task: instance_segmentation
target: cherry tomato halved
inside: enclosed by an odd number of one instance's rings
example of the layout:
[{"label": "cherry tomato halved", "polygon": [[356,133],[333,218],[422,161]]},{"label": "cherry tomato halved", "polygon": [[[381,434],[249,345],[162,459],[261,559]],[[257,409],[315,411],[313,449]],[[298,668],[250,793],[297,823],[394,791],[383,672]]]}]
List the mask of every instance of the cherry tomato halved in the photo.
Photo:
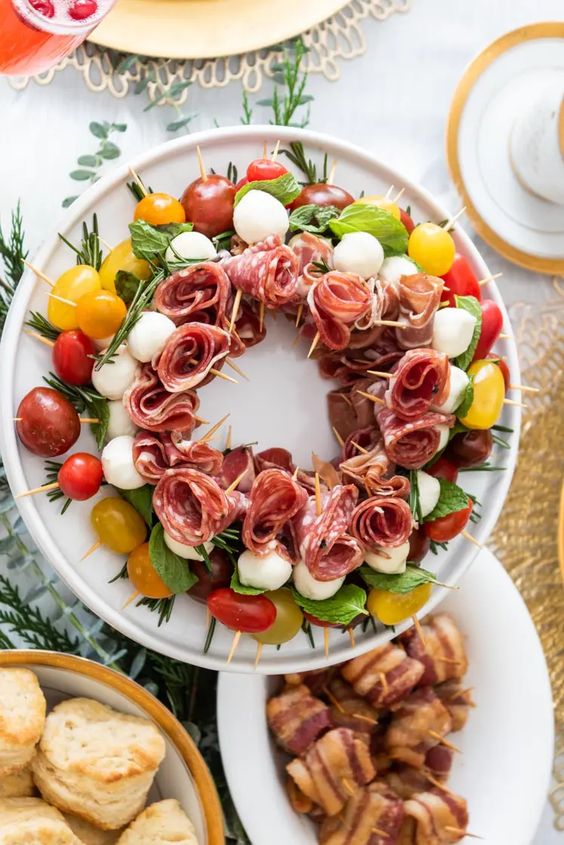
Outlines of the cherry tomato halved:
[{"label": "cherry tomato halved", "polygon": [[424,523],[425,532],[430,539],[436,542],[448,542],[458,535],[465,527],[470,517],[473,506],[473,501],[469,497],[467,507],[455,512],[448,514],[433,521]]},{"label": "cherry tomato halved", "polygon": [[493,439],[491,431],[487,429],[483,430],[475,429],[454,436],[448,445],[446,454],[448,458],[459,467],[471,467],[479,465],[486,461],[492,451],[493,445]]},{"label": "cherry tomato halved", "polygon": [[503,326],[503,316],[497,304],[491,300],[483,300],[481,303],[482,317],[482,324],[481,331],[477,346],[474,355],[474,360],[480,360],[487,357],[498,338]]},{"label": "cherry tomato halved", "polygon": [[450,306],[456,307],[455,296],[472,296],[481,301],[481,292],[476,275],[472,269],[470,263],[466,257],[457,253],[449,271],[442,276],[449,290],[444,292],[442,299],[448,301]]},{"label": "cherry tomato halved", "polygon": [[155,599],[166,598],[172,595],[171,591],[162,580],[152,564],[149,551],[149,545],[146,541],[132,551],[129,555],[127,562],[127,570],[129,579],[137,591],[144,596]]},{"label": "cherry tomato halved", "polygon": [[120,554],[128,554],[145,540],[147,531],[146,523],[132,505],[119,497],[106,497],[95,504],[92,509],[90,517],[92,526],[101,542],[113,551]]},{"label": "cherry tomato halved", "polygon": [[353,196],[345,190],[337,186],[324,183],[314,183],[304,187],[298,196],[292,203],[290,208],[294,209],[301,206],[311,204],[315,204],[319,206],[335,206],[336,208],[343,209],[354,202]]},{"label": "cherry tomato halved", "polygon": [[212,592],[208,599],[207,606],[212,616],[229,628],[247,633],[258,633],[269,628],[274,624],[276,617],[276,608],[272,601],[261,595],[247,595],[239,594],[229,588],[221,588]]},{"label": "cherry tomato halved", "polygon": [[254,639],[264,644],[278,645],[289,641],[295,637],[300,630],[303,622],[303,613],[295,602],[290,590],[283,588],[269,592],[265,595],[275,606],[276,610],[276,620],[266,631],[254,634]]},{"label": "cherry tomato halved", "polygon": [[410,235],[415,227],[414,221],[412,219],[409,213],[404,209],[400,207],[400,221],[404,226]]},{"label": "cherry tomato halved", "polygon": [[77,329],[59,333],[53,348],[53,365],[56,373],[64,382],[74,385],[84,385],[90,383],[94,362],[93,357],[96,353],[96,349],[91,339]]},{"label": "cherry tomato halved", "polygon": [[416,614],[426,603],[430,597],[432,589],[431,583],[424,583],[407,593],[400,594],[374,588],[368,593],[367,604],[368,611],[385,625],[394,625]]},{"label": "cherry tomato halved", "polygon": [[98,492],[103,479],[102,462],[96,457],[88,453],[78,452],[66,459],[60,469],[57,478],[61,491],[69,498],[82,501],[90,498]]},{"label": "cherry tomato halved", "polygon": [[185,211],[186,219],[194,224],[194,230],[202,233],[210,238],[232,228],[233,220],[233,206],[236,189],[234,184],[224,176],[217,174],[210,174],[205,179],[199,178],[187,186],[181,198],[181,202]]},{"label": "cherry tomato halved", "polygon": [[408,559],[410,563],[416,564],[420,563],[430,550],[430,541],[426,534],[422,525],[418,528],[413,530],[409,538],[410,549],[409,550]]},{"label": "cherry tomato halved", "polygon": [[256,159],[249,164],[246,173],[247,179],[249,182],[275,179],[287,173],[287,168],[279,162],[268,159]]},{"label": "cherry tomato halved", "polygon": [[180,201],[173,197],[165,193],[149,193],[138,202],[134,212],[134,220],[143,220],[154,226],[175,223],[184,223],[186,219],[185,211]]},{"label": "cherry tomato halved", "polygon": [[31,390],[22,400],[18,406],[16,428],[19,438],[30,451],[43,457],[52,457],[61,455],[73,446],[80,435],[81,426],[77,412],[71,403],[58,391],[45,387],[39,387]]},{"label": "cherry tomato halved", "polygon": [[119,296],[107,290],[97,290],[86,294],[78,301],[76,312],[77,321],[81,331],[89,337],[100,340],[112,336],[122,324],[127,312],[126,304]]},{"label": "cherry tomato halved", "polygon": [[446,456],[443,455],[434,463],[424,471],[437,478],[442,478],[455,483],[458,476],[458,468],[456,464]]},{"label": "cherry tomato halved", "polygon": [[211,573],[208,569],[203,561],[196,561],[190,560],[190,568],[193,574],[197,576],[198,580],[189,590],[187,594],[199,602],[206,603],[210,593],[219,588],[229,586],[231,579],[233,568],[225,552],[219,549],[213,549],[209,555],[211,566]]}]

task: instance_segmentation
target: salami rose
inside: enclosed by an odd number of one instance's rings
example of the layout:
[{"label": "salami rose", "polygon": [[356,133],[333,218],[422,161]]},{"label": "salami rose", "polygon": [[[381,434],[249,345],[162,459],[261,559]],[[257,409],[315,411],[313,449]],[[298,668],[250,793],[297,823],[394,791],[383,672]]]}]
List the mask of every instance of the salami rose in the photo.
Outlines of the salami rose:
[{"label": "salami rose", "polygon": [[184,438],[180,432],[163,432],[156,434],[149,432],[139,432],[135,439],[133,447],[133,459],[137,470],[148,483],[156,484],[167,469],[182,466],[194,468],[211,475],[218,475],[221,471],[224,459],[222,453],[205,442],[193,441]]},{"label": "salami rose", "polygon": [[386,497],[374,496],[360,503],[352,513],[350,530],[364,550],[375,550],[381,548],[400,546],[407,541],[413,527],[413,519],[411,511],[406,501],[396,497]]},{"label": "salami rose", "polygon": [[243,493],[248,493],[252,486],[255,476],[255,469],[252,451],[250,448],[239,447],[232,450],[225,455],[221,475],[219,481],[224,490],[231,485],[236,479],[240,479],[236,489]]},{"label": "salami rose", "polygon": [[242,536],[245,546],[256,554],[264,555],[271,551],[274,543],[278,553],[289,559],[291,554],[280,536],[292,519],[303,507],[307,499],[307,492],[286,472],[279,469],[265,469],[257,475],[249,495],[249,504],[243,525]]},{"label": "salami rose", "polygon": [[307,297],[309,308],[322,342],[329,348],[335,350],[344,349],[348,344],[352,325],[369,311],[371,303],[371,296],[369,288],[361,277],[355,274],[331,271],[323,276],[310,290]]},{"label": "salami rose", "polygon": [[228,355],[230,347],[230,335],[221,328],[201,323],[192,322],[179,327],[168,339],[158,361],[157,370],[162,383],[169,392],[176,393],[191,389],[210,380],[210,370],[219,363]]},{"label": "salami rose", "polygon": [[[340,463],[340,469],[347,480],[353,480],[367,491],[369,495],[404,498],[409,494],[410,488],[409,480],[404,476],[394,474],[395,466],[386,453],[381,435],[378,431],[376,443],[364,453],[356,450],[355,454]],[[352,447],[352,441],[356,442],[352,434],[345,444],[346,449],[348,442]],[[371,431],[369,428],[363,431]]]},{"label": "salami rose", "polygon": [[389,458],[399,465],[408,469],[419,469],[427,463],[436,452],[439,446],[440,434],[438,426],[446,425],[451,427],[455,420],[455,416],[438,413],[428,412],[416,420],[408,422],[396,416],[393,412],[386,408],[379,412],[377,420],[384,439],[384,447]]},{"label": "salami rose", "polygon": [[277,308],[295,299],[298,280],[298,259],[292,250],[284,244],[279,236],[272,235],[262,242],[246,248],[240,255],[223,258],[222,265],[233,286],[266,304],[269,308]]},{"label": "salami rose", "polygon": [[399,417],[406,420],[415,420],[430,409],[431,405],[441,405],[448,395],[450,379],[450,368],[448,356],[431,349],[416,349],[407,351],[398,364],[389,381],[385,397],[386,405]]},{"label": "salami rose", "polygon": [[169,393],[163,386],[157,374],[150,364],[145,364],[136,379],[124,395],[123,399],[124,405],[134,423],[140,428],[152,431],[168,431],[173,430],[185,432],[190,434],[196,426],[195,414],[199,406],[199,400],[195,391],[186,391],[182,393],[174,394]]},{"label": "salami rose", "polygon": [[351,458],[358,457],[360,450],[358,448],[359,445],[363,451],[370,451],[381,442],[381,435],[379,429],[374,425],[370,425],[354,431],[349,434],[345,441],[341,451],[341,463]]},{"label": "salami rose", "polygon": [[444,281],[437,277],[422,273],[418,273],[410,276],[404,276],[400,279],[398,292],[399,296],[399,320],[406,325],[405,329],[395,329],[398,346],[404,349],[430,346],[432,338],[434,315],[440,303]]},{"label": "salami rose", "polygon": [[159,284],[155,296],[155,305],[158,311],[168,316],[178,324],[190,321],[222,326],[226,316],[226,310],[231,288],[229,280],[223,268],[218,263],[204,262],[175,272]]}]

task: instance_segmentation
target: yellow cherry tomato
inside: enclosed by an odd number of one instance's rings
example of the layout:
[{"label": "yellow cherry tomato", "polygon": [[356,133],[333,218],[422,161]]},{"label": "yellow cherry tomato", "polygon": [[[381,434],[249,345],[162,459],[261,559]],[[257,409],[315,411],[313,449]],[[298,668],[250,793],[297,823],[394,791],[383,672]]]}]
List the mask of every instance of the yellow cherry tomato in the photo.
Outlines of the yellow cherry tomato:
[{"label": "yellow cherry tomato", "polygon": [[398,205],[382,195],[367,195],[356,200],[354,204],[367,204],[376,206],[390,213],[395,218],[400,221],[401,215]]},{"label": "yellow cherry tomato", "polygon": [[409,237],[408,246],[408,255],[428,273],[440,277],[449,271],[453,263],[455,255],[455,243],[448,231],[433,223],[422,223],[415,227]]},{"label": "yellow cherry tomato", "polygon": [[107,497],[98,502],[92,509],[90,518],[92,526],[100,541],[111,550],[120,554],[128,554],[142,544],[146,538],[147,528],[145,522],[136,510],[126,501],[118,497]]},{"label": "yellow cherry tomato", "polygon": [[127,239],[115,246],[104,260],[100,268],[99,273],[102,288],[115,294],[115,278],[118,271],[122,271],[131,273],[141,280],[146,280],[150,278],[152,274],[151,268],[148,262],[135,256],[132,249],[131,240]]},{"label": "yellow cherry tomato", "polygon": [[[58,278],[51,291],[55,296],[77,303],[81,297],[90,292],[100,290],[101,286],[99,275],[95,269],[88,265],[78,265],[66,271]],[[49,321],[62,330],[69,330],[78,328],[77,307],[65,303],[53,297],[49,297],[47,313]]]},{"label": "yellow cherry tomato", "polygon": [[113,335],[120,326],[126,316],[127,310],[126,306],[122,299],[109,291],[103,290],[98,290],[87,293],[79,299],[76,309],[76,317],[80,330],[89,337],[95,339],[102,339]]},{"label": "yellow cherry tomato", "polygon": [[180,201],[165,193],[152,193],[147,195],[137,203],[134,213],[134,220],[144,220],[153,225],[161,225],[173,223],[181,223],[185,222],[185,211]]},{"label": "yellow cherry tomato", "polygon": [[149,545],[146,541],[132,551],[129,555],[127,562],[127,570],[129,579],[135,588],[145,597],[158,599],[172,596],[171,592],[162,580],[155,569],[151,561],[149,550]]},{"label": "yellow cherry tomato", "polygon": [[282,588],[275,591],[271,591],[264,594],[276,606],[276,618],[274,623],[265,631],[251,635],[260,643],[276,645],[287,642],[295,637],[301,627],[303,620],[303,613],[294,601],[290,590]]},{"label": "yellow cherry tomato", "polygon": [[466,415],[459,420],[469,429],[490,429],[497,421],[501,412],[505,396],[505,384],[502,372],[498,365],[492,361],[484,359],[473,362],[466,373],[472,378],[474,393],[472,403]]},{"label": "yellow cherry tomato", "polygon": [[414,615],[425,605],[431,595],[432,587],[431,583],[423,583],[407,593],[394,593],[384,590],[374,588],[369,592],[367,600],[367,607],[371,615],[375,617],[385,625],[394,625]]}]

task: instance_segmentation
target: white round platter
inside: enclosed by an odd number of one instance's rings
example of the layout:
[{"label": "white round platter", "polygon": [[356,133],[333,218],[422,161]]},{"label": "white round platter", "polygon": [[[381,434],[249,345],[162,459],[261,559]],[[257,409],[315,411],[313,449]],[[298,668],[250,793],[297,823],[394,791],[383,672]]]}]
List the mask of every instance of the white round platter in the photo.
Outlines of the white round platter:
[{"label": "white round platter", "polygon": [[[156,616],[145,608],[123,607],[132,590],[128,580],[107,584],[123,565],[123,559],[103,547],[81,564],[79,559],[95,540],[88,518],[94,501],[74,502],[63,517],[43,494],[16,500],[23,519],[42,552],[73,591],[93,612],[134,640],[149,648],[190,663],[216,669],[224,668],[233,633],[218,625],[209,653],[201,653],[206,633],[205,608],[184,595],[177,598],[171,621],[158,628]],[[322,457],[332,458],[338,450],[326,414],[325,395],[336,383],[320,379],[315,362],[306,361],[308,342],[292,346],[296,330],[281,316],[267,319],[267,339],[247,353],[239,362],[252,381],[235,385],[216,380],[200,392],[202,415],[213,422],[230,411],[234,443],[258,442],[257,450],[276,445],[288,448],[301,466],[308,466],[312,448]],[[207,167],[224,173],[230,160],[242,167],[262,153],[263,145],[302,140],[309,154],[320,162],[324,153],[338,160],[338,183],[353,193],[385,193],[390,185],[406,188],[402,203],[410,206],[415,220],[445,220],[452,211],[440,206],[422,189],[356,146],[310,131],[281,127],[253,126],[211,130],[166,143],[130,162],[149,185],[177,196],[197,174],[196,144],[201,147]],[[43,461],[26,450],[16,436],[13,420],[19,401],[50,369],[50,351],[21,331],[30,309],[46,312],[47,286],[27,271],[21,281],[5,327],[0,352],[2,364],[2,390],[0,394],[0,446],[13,494],[44,484]],[[82,222],[97,212],[102,238],[113,245],[126,238],[134,204],[125,183],[130,177],[124,165],[91,187],[67,212],[60,231],[72,242],[79,241]],[[464,473],[465,488],[482,502],[482,520],[470,529],[479,543],[484,543],[496,522],[508,490],[516,460],[521,416],[519,407],[505,406],[500,422],[512,428],[509,450],[496,447],[491,461],[507,468],[501,472]],[[326,663],[321,640],[313,651],[305,635],[300,634],[283,648],[265,647],[258,671],[270,673],[310,669]],[[456,584],[479,550],[462,536],[449,545],[448,551],[427,557],[425,562],[445,583]],[[72,254],[53,231],[32,262],[53,278],[74,263]],[[336,663],[392,637],[391,630],[358,635],[355,650],[339,631],[331,631],[329,660]],[[458,250],[469,258],[479,279],[491,275],[466,233],[458,225],[454,235]],[[229,669],[241,672],[253,670],[256,642],[244,636]],[[510,337],[496,343],[496,351],[505,356],[515,383],[520,379],[515,341]],[[495,282],[482,287],[484,297],[494,298],[504,313],[504,331],[511,334],[508,317]],[[85,430],[73,450],[97,451],[92,436]],[[436,587],[426,608],[427,613],[446,596],[447,589]],[[223,448],[223,433],[213,443]]]},{"label": "white round platter", "polygon": [[[468,829],[492,845],[531,845],[548,791],[554,744],[552,696],[542,648],[526,606],[501,564],[490,552],[484,549],[462,581],[461,590],[450,594],[440,608],[453,615],[465,637],[470,666],[464,682],[471,686],[476,704],[463,730],[453,736],[462,753],[455,755],[448,787],[467,799],[470,818]],[[239,814],[253,845],[317,845],[314,824],[293,812],[284,789],[284,767],[289,758],[276,747],[267,728],[265,701],[279,686],[279,679],[221,673],[218,688],[218,722],[221,752],[228,783]]]}]

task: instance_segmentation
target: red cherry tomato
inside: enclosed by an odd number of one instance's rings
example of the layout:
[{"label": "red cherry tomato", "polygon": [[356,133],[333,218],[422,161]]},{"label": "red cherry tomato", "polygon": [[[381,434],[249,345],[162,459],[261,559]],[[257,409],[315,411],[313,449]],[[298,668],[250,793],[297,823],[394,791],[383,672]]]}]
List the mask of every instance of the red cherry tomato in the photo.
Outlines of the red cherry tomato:
[{"label": "red cherry tomato", "polygon": [[77,412],[71,403],[59,392],[50,388],[37,387],[33,389],[23,398],[18,407],[16,429],[21,440],[30,451],[43,457],[52,457],[61,455],[73,446],[80,434],[81,426]]},{"label": "red cherry tomato", "polygon": [[88,453],[78,452],[66,459],[58,473],[58,480],[61,491],[69,498],[76,500],[85,500],[90,498],[98,492],[103,479],[102,462],[96,457]]},{"label": "red cherry tomato", "polygon": [[308,620],[311,624],[319,627],[328,628],[338,628],[343,627],[337,623],[333,623],[323,620],[319,619],[313,615],[304,611],[303,612],[304,618]]},{"label": "red cherry tomato", "polygon": [[274,622],[276,618],[276,609],[274,604],[263,595],[247,595],[239,594],[228,588],[221,588],[214,591],[209,595],[207,605],[212,616],[229,628],[247,633],[256,633],[267,630]]},{"label": "red cherry tomato", "polygon": [[309,204],[315,204],[319,206],[333,206],[342,209],[353,203],[355,199],[347,191],[337,186],[324,183],[316,183],[305,186],[297,197],[292,203],[290,207],[292,209]]},{"label": "red cherry tomato", "polygon": [[229,586],[233,569],[226,554],[222,551],[218,549],[213,549],[209,555],[212,569],[210,573],[203,561],[190,561],[190,569],[199,579],[187,593],[198,602],[206,603],[210,593],[219,588]]},{"label": "red cherry tomato", "polygon": [[444,291],[443,301],[447,299],[450,306],[455,307],[455,296],[472,296],[481,301],[481,293],[477,278],[469,262],[466,257],[457,253],[450,270],[442,276],[449,291]]},{"label": "red cherry tomato", "polygon": [[427,535],[430,539],[436,542],[448,542],[458,535],[465,527],[472,511],[473,503],[469,498],[467,507],[430,522],[424,523],[424,528]]},{"label": "red cherry tomato", "polygon": [[400,208],[400,221],[404,226],[410,235],[415,227],[415,225],[411,217],[406,210]]},{"label": "red cherry tomato", "polygon": [[236,189],[234,183],[225,177],[217,174],[211,174],[204,179],[199,178],[187,186],[181,198],[181,202],[184,208],[187,221],[194,223],[194,229],[210,238],[232,228],[233,220],[233,206]]},{"label": "red cherry tomato", "polygon": [[493,446],[493,438],[490,430],[486,429],[482,430],[474,429],[454,436],[447,448],[446,457],[459,467],[473,467],[481,464],[490,456]]},{"label": "red cherry tomato", "polygon": [[94,0],[75,0],[69,8],[69,15],[74,20],[84,20],[94,15],[98,8],[98,3]]},{"label": "red cherry tomato", "polygon": [[503,326],[503,316],[500,309],[494,301],[490,300],[484,300],[481,302],[482,318],[482,326],[480,335],[473,360],[480,360],[485,359],[498,338]]},{"label": "red cherry tomato", "polygon": [[275,179],[289,172],[286,167],[280,163],[269,159],[258,159],[251,162],[248,167],[246,173],[248,182]]},{"label": "red cherry tomato", "polygon": [[454,462],[444,455],[443,455],[431,466],[426,468],[425,471],[429,474],[437,478],[442,478],[455,483],[458,476],[458,470],[457,466]]},{"label": "red cherry tomato", "polygon": [[409,549],[408,559],[410,563],[419,564],[430,550],[430,541],[425,532],[422,525],[418,528],[413,530],[409,538],[410,550]]},{"label": "red cherry tomato", "polygon": [[248,178],[245,176],[240,179],[236,184],[236,192],[238,192],[243,186],[249,182]]},{"label": "red cherry tomato", "polygon": [[90,383],[94,361],[92,356],[97,352],[92,340],[79,330],[68,330],[60,333],[53,347],[53,365],[56,373],[64,382],[74,385],[84,385]]},{"label": "red cherry tomato", "polygon": [[492,353],[491,353],[486,356],[489,359],[494,359],[498,366],[501,371],[504,380],[505,386],[505,392],[509,389],[511,379],[510,374],[509,368],[505,360],[499,357]]}]

